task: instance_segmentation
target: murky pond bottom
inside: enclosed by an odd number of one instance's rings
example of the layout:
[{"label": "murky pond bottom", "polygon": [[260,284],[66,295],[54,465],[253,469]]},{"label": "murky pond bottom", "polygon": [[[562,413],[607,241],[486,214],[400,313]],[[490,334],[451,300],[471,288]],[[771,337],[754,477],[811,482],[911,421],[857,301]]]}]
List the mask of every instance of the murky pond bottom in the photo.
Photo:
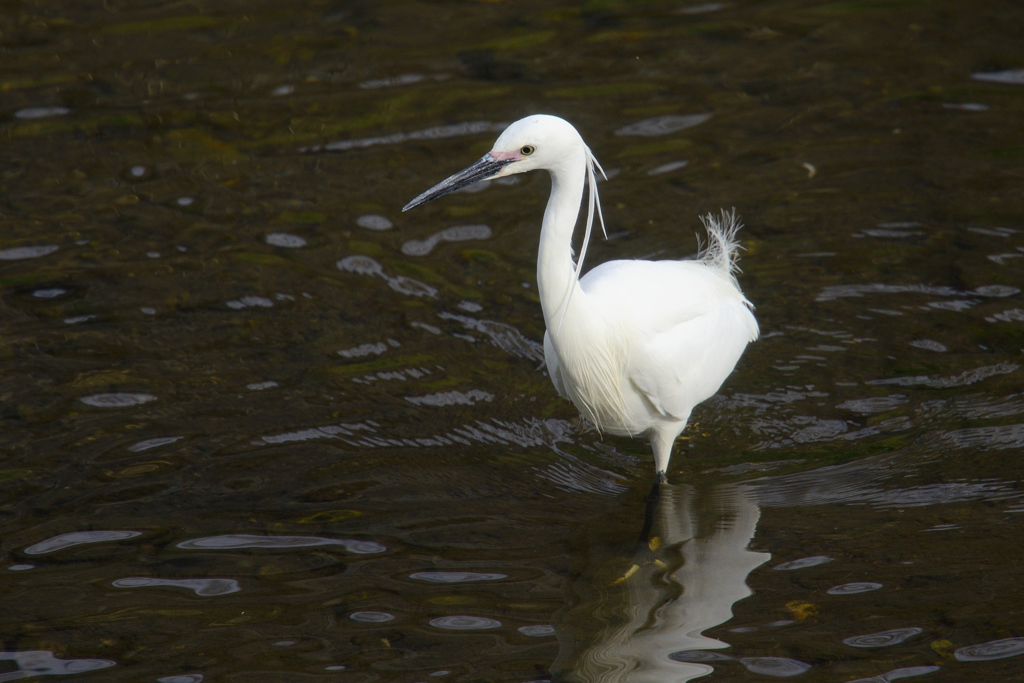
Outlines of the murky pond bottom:
[{"label": "murky pond bottom", "polygon": [[[1023,420],[1024,220],[1019,122],[1024,116],[1024,51],[1014,29],[1024,17],[1012,2],[972,8],[956,3],[419,3],[271,5],[25,6],[1,18],[0,334],[0,681],[55,675],[110,681],[649,681],[798,679],[807,681],[1024,680]],[[590,243],[589,265],[616,258],[684,258],[696,250],[697,215],[735,206],[744,221],[741,283],[763,329],[717,397],[699,406],[656,496],[648,445],[590,430],[543,374],[535,253],[548,180],[533,174],[481,185],[406,215],[406,201],[484,153],[507,122],[539,111],[569,118],[610,173],[600,187],[611,238]]]}]

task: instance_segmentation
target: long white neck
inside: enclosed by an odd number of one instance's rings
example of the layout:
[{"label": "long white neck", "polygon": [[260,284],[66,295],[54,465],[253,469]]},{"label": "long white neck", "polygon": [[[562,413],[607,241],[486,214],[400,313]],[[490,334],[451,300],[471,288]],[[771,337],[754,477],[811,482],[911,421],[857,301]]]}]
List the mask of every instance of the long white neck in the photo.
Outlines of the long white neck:
[{"label": "long white neck", "polygon": [[572,260],[571,240],[580,209],[586,173],[587,158],[581,141],[571,154],[565,157],[557,167],[549,169],[552,182],[551,194],[544,214],[540,238],[538,260],[538,288],[546,325],[553,338],[557,339],[560,325],[569,295],[572,290],[571,307],[575,309],[584,302],[585,296],[577,283]]}]

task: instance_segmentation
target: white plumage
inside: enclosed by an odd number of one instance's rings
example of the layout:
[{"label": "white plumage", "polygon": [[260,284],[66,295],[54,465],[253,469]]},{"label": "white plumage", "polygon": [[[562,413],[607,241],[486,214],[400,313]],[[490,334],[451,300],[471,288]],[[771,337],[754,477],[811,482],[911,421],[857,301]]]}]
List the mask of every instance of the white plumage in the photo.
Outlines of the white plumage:
[{"label": "white plumage", "polygon": [[[406,206],[404,211],[480,180],[540,169],[549,170],[553,187],[543,219],[538,258],[538,287],[547,330],[544,341],[546,367],[558,394],[572,401],[584,417],[599,429],[617,435],[649,437],[658,478],[664,480],[675,439],[684,429],[694,406],[713,395],[729,375],[749,342],[758,338],[758,325],[734,276],[739,223],[731,212],[702,218],[710,240],[696,261],[612,261],[599,265],[579,279],[595,213],[601,218],[595,176],[600,167],[576,130],[558,117],[539,115],[516,121],[503,132],[491,151],[478,162],[420,195]],[[585,183],[589,185],[588,219],[578,264],[572,260],[571,239],[578,217]]]}]

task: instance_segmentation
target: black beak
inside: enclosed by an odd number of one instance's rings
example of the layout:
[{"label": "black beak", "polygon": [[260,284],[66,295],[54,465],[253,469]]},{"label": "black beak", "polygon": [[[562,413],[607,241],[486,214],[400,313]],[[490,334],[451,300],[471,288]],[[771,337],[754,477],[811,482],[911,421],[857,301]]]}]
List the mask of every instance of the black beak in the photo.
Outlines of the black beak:
[{"label": "black beak", "polygon": [[458,190],[475,183],[495,176],[506,166],[514,161],[514,159],[496,160],[489,154],[488,153],[474,164],[453,175],[416,197],[403,208],[404,212],[442,196]]}]

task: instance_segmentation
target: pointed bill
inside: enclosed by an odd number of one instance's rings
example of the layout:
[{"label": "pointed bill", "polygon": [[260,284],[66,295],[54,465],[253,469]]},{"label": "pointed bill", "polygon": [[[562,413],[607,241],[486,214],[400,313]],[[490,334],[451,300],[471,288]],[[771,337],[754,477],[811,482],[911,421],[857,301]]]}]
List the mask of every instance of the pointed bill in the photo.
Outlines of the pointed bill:
[{"label": "pointed bill", "polygon": [[404,212],[442,196],[458,190],[480,181],[494,177],[507,165],[516,160],[511,158],[507,159],[497,160],[488,153],[475,163],[463,170],[451,176],[418,196],[406,205],[402,210]]}]

